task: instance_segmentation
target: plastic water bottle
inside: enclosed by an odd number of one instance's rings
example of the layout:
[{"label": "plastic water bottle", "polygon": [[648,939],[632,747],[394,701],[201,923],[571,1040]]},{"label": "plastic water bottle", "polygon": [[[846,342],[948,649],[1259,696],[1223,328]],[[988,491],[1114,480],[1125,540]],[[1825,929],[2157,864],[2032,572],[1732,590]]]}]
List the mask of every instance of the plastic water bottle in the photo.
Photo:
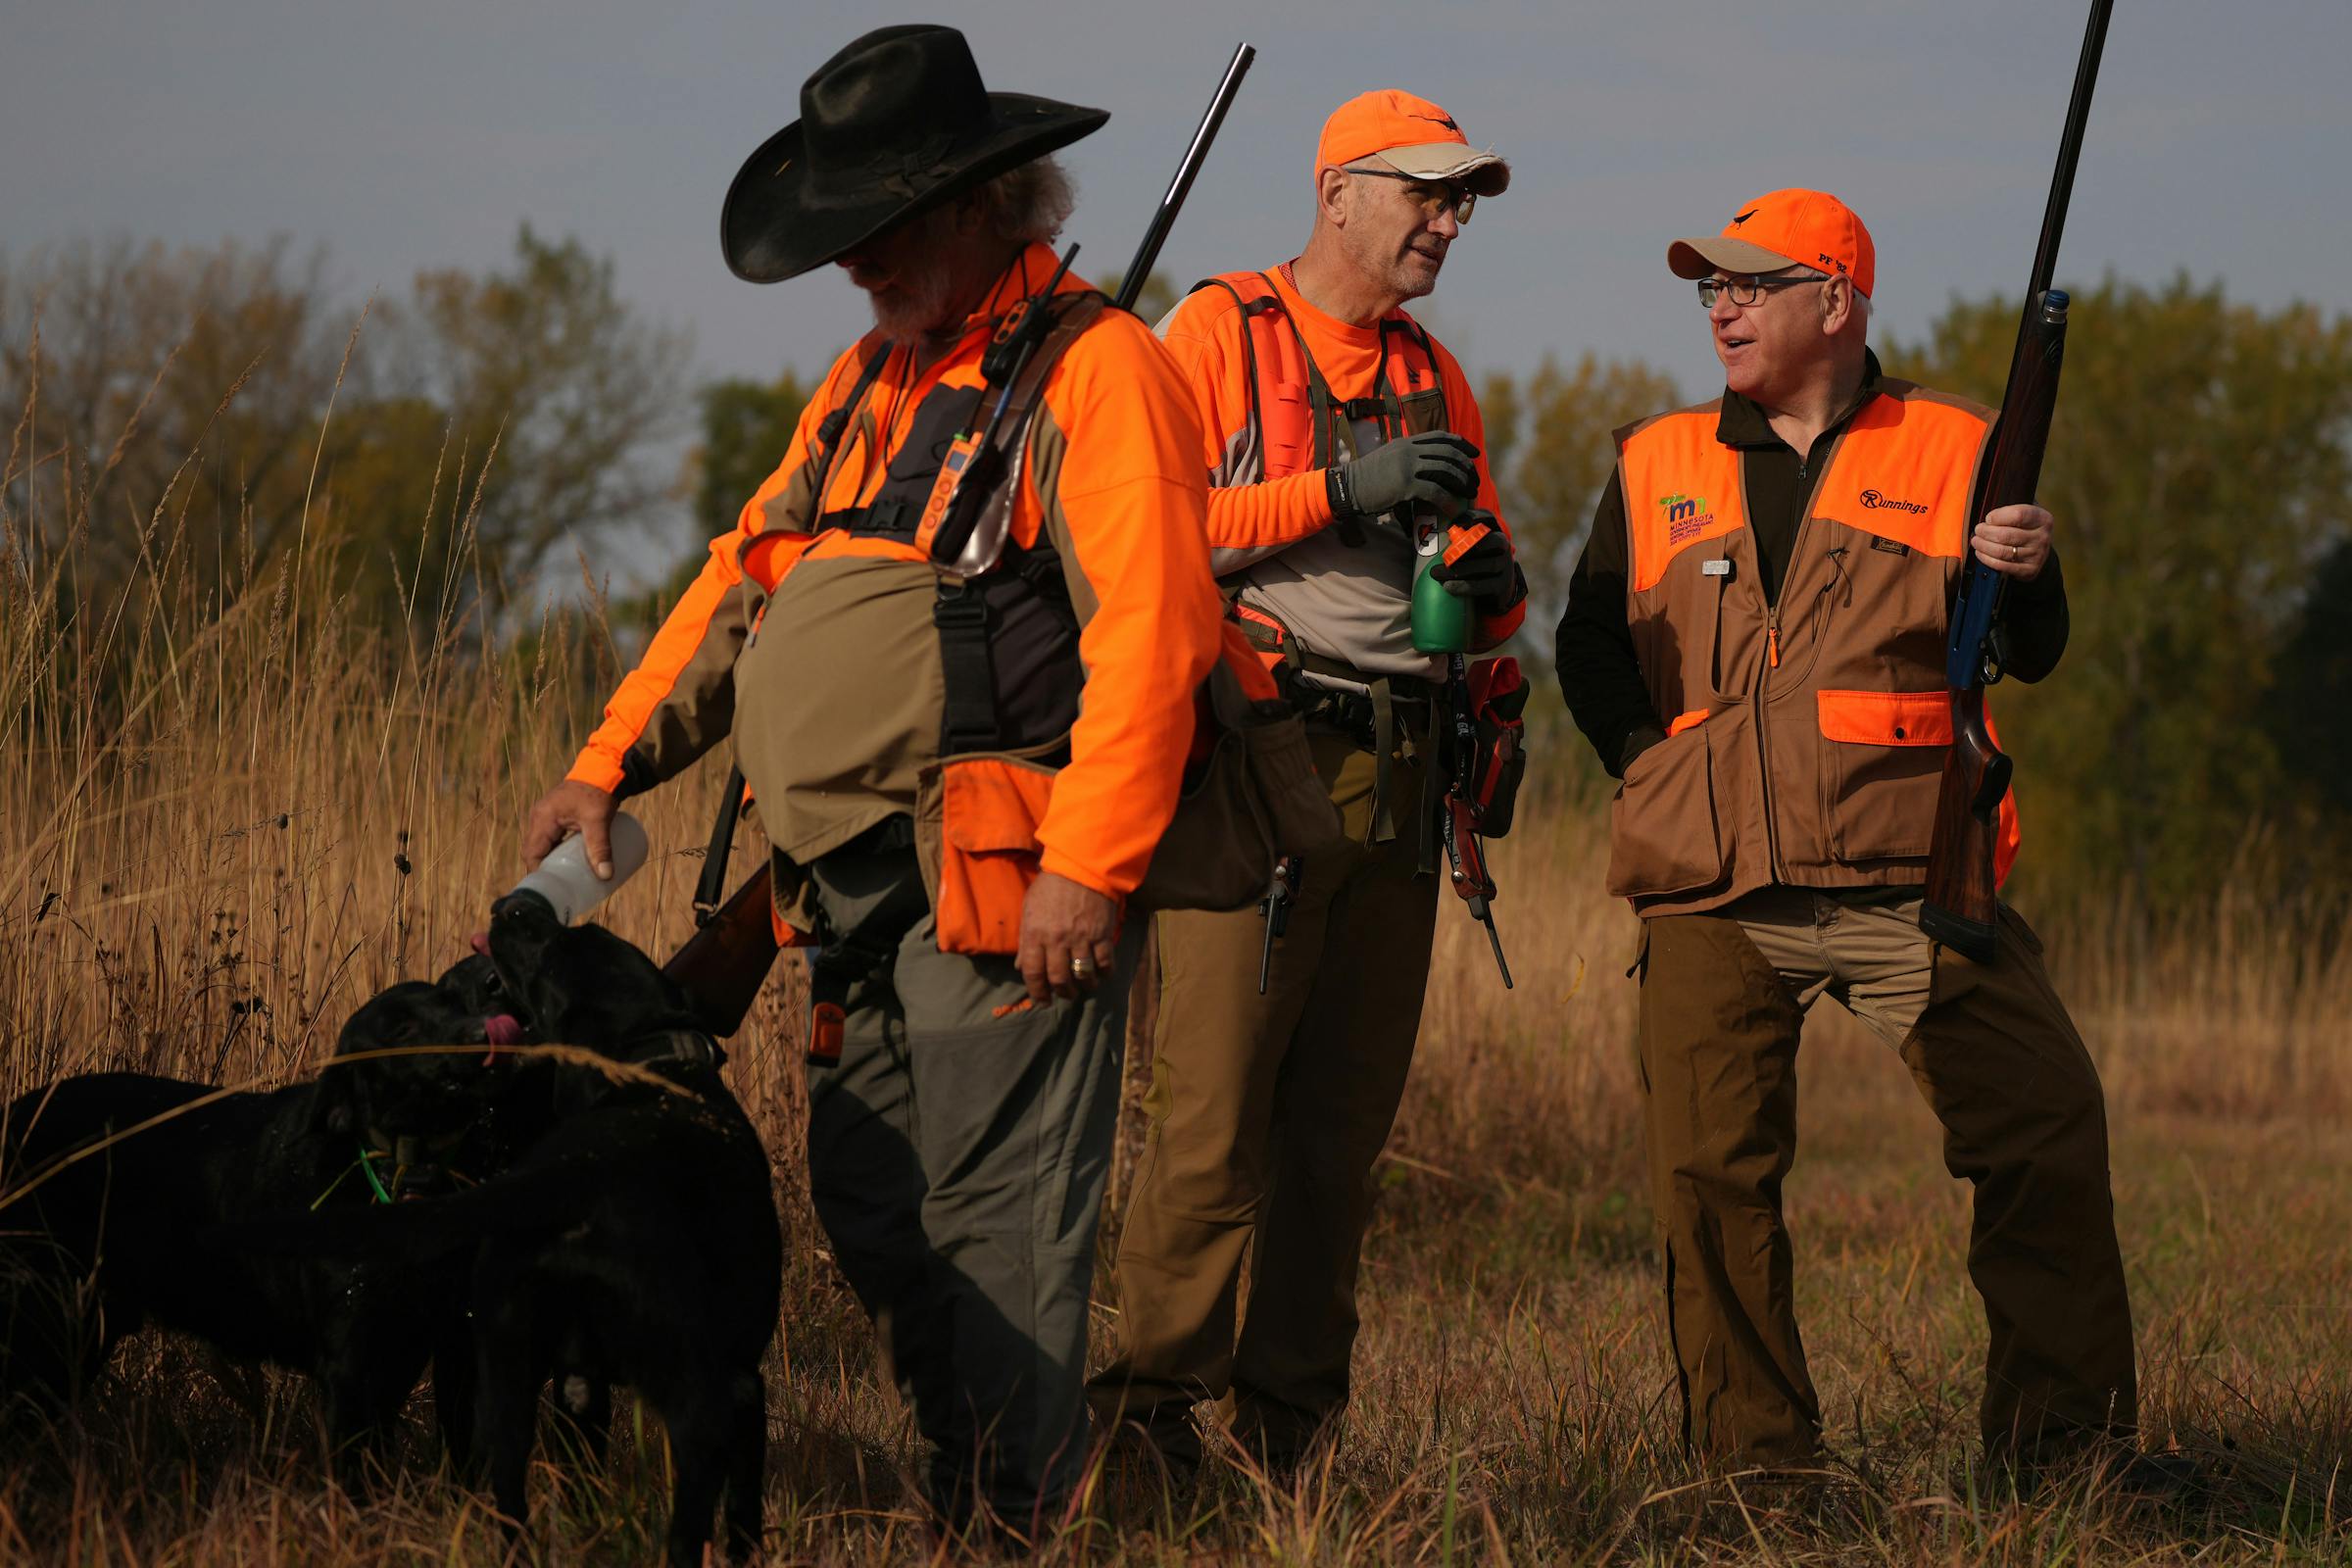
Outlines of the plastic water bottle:
[{"label": "plastic water bottle", "polygon": [[609,879],[599,879],[589,864],[584,835],[576,833],[557,846],[536,868],[514,886],[513,894],[529,892],[547,901],[562,923],[571,924],[616,890],[647,861],[650,844],[644,827],[630,814],[621,810],[612,816],[609,830],[612,874]]},{"label": "plastic water bottle", "polygon": [[1417,548],[1416,570],[1410,602],[1410,636],[1415,651],[1424,654],[1464,654],[1469,648],[1471,632],[1471,607],[1466,599],[1449,594],[1445,583],[1433,575],[1432,568],[1441,563],[1452,536],[1452,528],[1442,526],[1434,528]]}]

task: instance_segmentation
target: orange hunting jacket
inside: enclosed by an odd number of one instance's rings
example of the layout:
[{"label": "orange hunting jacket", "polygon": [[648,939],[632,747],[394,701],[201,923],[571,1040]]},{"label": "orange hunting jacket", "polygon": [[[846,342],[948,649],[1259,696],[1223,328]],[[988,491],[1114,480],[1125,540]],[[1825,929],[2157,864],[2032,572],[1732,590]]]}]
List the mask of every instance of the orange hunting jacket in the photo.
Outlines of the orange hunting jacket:
[{"label": "orange hunting jacket", "polygon": [[[1135,889],[1173,812],[1194,722],[1194,694],[1219,652],[1222,606],[1207,564],[1201,439],[1187,387],[1152,332],[1125,312],[1107,311],[1073,341],[1046,375],[1021,467],[1010,536],[1024,550],[1046,539],[1057,554],[1077,617],[1084,685],[1068,754],[1035,832],[1044,868],[1115,898]],[[736,526],[710,543],[710,558],[611,703],[568,776],[629,794],[675,775],[731,731],[738,660],[779,575],[767,559],[790,557],[792,625],[760,627],[763,640],[785,634],[799,655],[757,709],[834,739],[865,713],[878,732],[899,692],[865,707],[858,688],[868,663],[902,664],[905,646],[878,662],[869,649],[827,642],[834,584],[845,597],[878,574],[929,574],[930,561],[907,540],[808,530],[816,515],[869,504],[903,452],[917,408],[934,390],[981,386],[980,359],[1000,318],[1054,272],[1054,253],[1030,246],[968,321],[960,344],[918,374],[906,349],[892,349],[843,437],[821,499],[810,452],[826,415],[845,404],[881,340],[873,334],[839,359],[805,412],[781,465],[743,508]],[[791,811],[773,793],[822,792],[839,841],[858,824],[841,818],[840,776],[805,782],[786,770],[778,787],[752,773],[765,821]],[[906,774],[936,738],[912,727],[872,740],[892,753],[891,777]],[[892,786],[850,788],[866,821],[910,808]],[[914,635],[937,682],[935,640],[926,614]],[[779,846],[799,858],[812,858],[828,845]],[[1089,287],[1071,275],[1062,291]]]}]

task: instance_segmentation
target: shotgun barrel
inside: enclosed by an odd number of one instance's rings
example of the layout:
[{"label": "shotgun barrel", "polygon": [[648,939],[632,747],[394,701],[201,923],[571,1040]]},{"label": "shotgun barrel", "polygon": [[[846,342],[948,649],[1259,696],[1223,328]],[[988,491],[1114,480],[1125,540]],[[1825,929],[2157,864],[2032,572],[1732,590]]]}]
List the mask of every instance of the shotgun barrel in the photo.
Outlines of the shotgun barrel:
[{"label": "shotgun barrel", "polygon": [[2019,333],[1996,425],[1993,449],[1971,506],[1960,581],[1950,619],[1945,679],[1952,695],[1954,742],[1946,758],[1931,843],[1921,925],[1930,936],[1980,962],[1991,962],[1996,950],[1997,887],[1994,865],[1999,808],[2014,768],[1990,734],[1984,689],[2001,678],[2001,575],[1976,560],[1973,531],[1988,511],[2034,501],[2056,402],[2070,299],[2051,282],[2113,2],[2093,0],[2037,246]]}]

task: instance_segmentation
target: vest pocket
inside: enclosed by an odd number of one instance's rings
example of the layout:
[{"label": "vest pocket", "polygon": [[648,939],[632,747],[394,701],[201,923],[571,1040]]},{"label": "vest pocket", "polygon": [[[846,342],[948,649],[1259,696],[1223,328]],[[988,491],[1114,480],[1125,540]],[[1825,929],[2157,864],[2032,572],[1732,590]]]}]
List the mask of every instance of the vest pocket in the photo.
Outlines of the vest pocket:
[{"label": "vest pocket", "polygon": [[1951,700],[1947,691],[1896,693],[1823,689],[1815,694],[1824,753],[1822,764],[1823,808],[1833,855],[1846,863],[1924,857],[1928,853],[1943,762],[1952,738]]},{"label": "vest pocket", "polygon": [[1686,714],[1676,720],[1678,732],[1642,752],[1628,769],[1612,807],[1611,857],[1607,876],[1609,894],[1627,898],[1672,894],[1708,886],[1721,876],[1725,859],[1724,835],[1714,797],[1709,738],[1704,723],[1685,723]]},{"label": "vest pocket", "polygon": [[1029,759],[991,754],[951,759],[922,770],[915,810],[918,856],[931,893],[939,949],[953,954],[1004,956],[1016,953],[1022,905],[1041,868],[1042,851],[1035,835],[1050,803],[1055,768]]}]

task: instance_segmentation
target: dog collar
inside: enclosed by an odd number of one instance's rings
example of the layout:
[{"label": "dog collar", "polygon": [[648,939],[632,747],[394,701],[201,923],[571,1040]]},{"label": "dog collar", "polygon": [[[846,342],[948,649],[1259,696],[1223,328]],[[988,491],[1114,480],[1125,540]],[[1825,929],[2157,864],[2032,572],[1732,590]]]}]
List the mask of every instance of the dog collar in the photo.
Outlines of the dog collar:
[{"label": "dog collar", "polygon": [[682,1028],[659,1032],[641,1038],[622,1058],[633,1065],[658,1066],[670,1064],[714,1069],[725,1063],[725,1054],[714,1038],[700,1031]]}]

